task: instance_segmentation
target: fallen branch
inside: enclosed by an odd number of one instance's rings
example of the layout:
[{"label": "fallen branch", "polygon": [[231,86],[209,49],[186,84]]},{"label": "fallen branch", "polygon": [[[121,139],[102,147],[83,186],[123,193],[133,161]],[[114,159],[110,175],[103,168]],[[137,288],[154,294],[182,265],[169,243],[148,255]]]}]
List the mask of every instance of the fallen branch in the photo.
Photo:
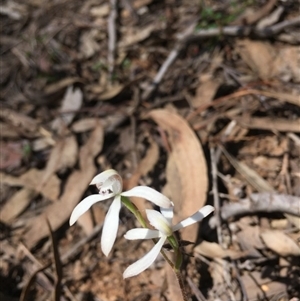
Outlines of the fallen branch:
[{"label": "fallen branch", "polygon": [[300,216],[300,198],[294,196],[282,194],[278,194],[266,192],[261,193],[255,193],[251,194],[250,198],[243,199],[239,202],[226,204],[221,209],[221,216],[223,220],[227,220],[233,217],[258,213],[264,213],[279,212]]}]

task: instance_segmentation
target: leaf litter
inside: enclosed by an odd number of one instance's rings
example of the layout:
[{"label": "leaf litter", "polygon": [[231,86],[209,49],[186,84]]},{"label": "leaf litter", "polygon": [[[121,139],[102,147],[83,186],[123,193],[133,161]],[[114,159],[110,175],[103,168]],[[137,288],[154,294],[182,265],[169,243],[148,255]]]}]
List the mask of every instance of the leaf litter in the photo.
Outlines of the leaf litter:
[{"label": "leaf litter", "polygon": [[[66,1],[61,3],[37,1],[26,3],[5,1],[2,5],[1,52],[3,59],[3,76],[1,80],[1,98],[3,102],[0,112],[1,142],[1,238],[0,297],[9,300],[25,297],[29,300],[158,300],[181,301],[174,278],[160,258],[139,277],[124,281],[121,275],[127,265],[142,256],[152,245],[147,242],[127,242],[121,237],[135,222],[129,214],[122,210],[116,247],[110,258],[104,258],[100,250],[98,236],[108,205],[100,204],[82,216],[75,227],[69,228],[67,223],[72,209],[84,197],[94,192],[87,186],[96,173],[113,167],[124,177],[124,186],[148,185],[168,195],[178,208],[174,220],[183,219],[204,205],[219,202],[219,213],[179,234],[185,253],[185,284],[189,295],[199,300],[293,300],[300,298],[298,288],[299,279],[300,183],[299,128],[300,108],[299,68],[296,63],[299,56],[299,21],[296,2],[274,0],[237,3],[215,1],[191,2],[119,1],[116,22],[109,17],[115,8],[112,4],[92,1]],[[217,187],[212,179],[211,160],[215,160]],[[107,28],[115,28],[115,47],[111,48],[112,37]],[[218,156],[213,157],[208,153],[212,148]],[[186,240],[195,243],[184,247]]]}]

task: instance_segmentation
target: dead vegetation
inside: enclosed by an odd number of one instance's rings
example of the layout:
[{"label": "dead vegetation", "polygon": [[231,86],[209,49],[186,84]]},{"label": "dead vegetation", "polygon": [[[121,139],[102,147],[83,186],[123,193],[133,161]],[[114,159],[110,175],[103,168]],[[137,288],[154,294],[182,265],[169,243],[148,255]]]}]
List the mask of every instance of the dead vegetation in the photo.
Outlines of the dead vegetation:
[{"label": "dead vegetation", "polygon": [[[109,204],[98,205],[81,217],[75,227],[68,227],[68,220],[74,207],[83,197],[95,192],[88,184],[96,173],[112,167],[124,176],[126,189],[141,184],[153,187],[170,197],[177,207],[175,222],[188,216],[205,204],[212,204],[217,209],[213,217],[181,233],[181,239],[196,242],[187,248],[184,266],[185,281],[192,300],[298,300],[300,277],[299,261],[300,201],[300,140],[299,1],[285,0],[225,1],[165,1],[143,0],[79,1],[9,0],[1,2],[1,125],[1,241],[0,300],[50,300],[153,301],[157,300],[180,301],[176,280],[161,258],[140,276],[124,281],[121,276],[125,268],[152,247],[150,242],[127,242],[122,235],[136,223],[128,212],[121,212],[119,233],[113,254],[106,258],[100,250],[99,240],[103,219]],[[134,200],[139,207],[144,200]]]}]

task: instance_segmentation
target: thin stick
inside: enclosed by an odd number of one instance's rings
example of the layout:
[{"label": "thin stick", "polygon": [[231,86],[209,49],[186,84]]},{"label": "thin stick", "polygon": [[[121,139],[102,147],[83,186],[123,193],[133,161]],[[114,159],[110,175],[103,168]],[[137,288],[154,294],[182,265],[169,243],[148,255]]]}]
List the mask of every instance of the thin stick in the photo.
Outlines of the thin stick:
[{"label": "thin stick", "polygon": [[160,83],[163,77],[169,68],[171,66],[178,56],[183,47],[184,47],[185,43],[181,42],[183,41],[193,32],[196,25],[196,21],[190,26],[181,34],[179,36],[175,46],[163,64],[160,68],[153,81],[150,87],[146,90],[144,92],[141,99],[145,100],[149,98]]},{"label": "thin stick", "polygon": [[117,37],[116,36],[116,28],[117,8],[117,0],[110,0],[110,13],[108,19],[108,63],[110,79],[112,80],[115,65],[115,61],[116,41]]},{"label": "thin stick", "polygon": [[142,99],[147,100],[152,94],[157,87],[160,82],[170,66],[171,66],[178,56],[181,50],[189,43],[194,42],[198,42],[203,39],[208,38],[220,36],[247,37],[251,35],[262,38],[267,38],[272,37],[280,33],[284,30],[292,27],[300,25],[300,17],[296,17],[296,18],[286,21],[281,22],[269,27],[261,28],[253,28],[253,26],[229,26],[218,28],[205,29],[197,31],[197,32],[193,34],[196,23],[189,27],[184,33],[180,34],[177,41],[175,46],[163,64],[160,68],[153,81],[151,85],[148,89],[143,92]]},{"label": "thin stick", "polygon": [[193,282],[190,277],[187,277],[187,281],[197,300],[200,301],[207,301],[207,300],[198,288]]},{"label": "thin stick", "polygon": [[214,148],[210,148],[211,163],[212,185],[212,189],[214,200],[215,215],[216,221],[217,231],[218,241],[221,246],[222,244],[221,223],[220,210],[220,201],[218,191],[218,185],[217,180],[218,182],[217,173],[217,168],[215,152]]}]

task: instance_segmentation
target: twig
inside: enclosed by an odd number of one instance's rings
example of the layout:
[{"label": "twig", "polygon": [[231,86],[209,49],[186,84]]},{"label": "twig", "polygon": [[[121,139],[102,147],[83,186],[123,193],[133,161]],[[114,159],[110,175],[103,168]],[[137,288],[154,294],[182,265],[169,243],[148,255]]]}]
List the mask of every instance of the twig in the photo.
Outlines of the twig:
[{"label": "twig", "polygon": [[207,300],[198,288],[193,282],[190,277],[187,276],[187,281],[197,300],[200,301],[207,301]]},{"label": "twig", "polygon": [[219,36],[245,37],[251,36],[261,38],[269,38],[274,36],[280,33],[284,30],[294,26],[300,26],[300,17],[297,17],[290,20],[284,21],[268,27],[262,28],[257,28],[250,26],[227,26],[220,28],[213,28],[200,30],[193,34],[187,36],[184,42],[187,43],[198,41],[204,38],[207,38]]},{"label": "twig", "polygon": [[218,242],[221,246],[222,244],[222,239],[221,226],[220,207],[220,201],[218,193],[218,185],[217,180],[218,182],[217,173],[217,166],[215,152],[214,148],[211,147],[210,150],[211,164],[212,184],[212,189],[214,201],[215,213],[216,224],[217,230]]},{"label": "twig", "polygon": [[248,297],[246,289],[241,276],[239,271],[239,267],[238,269],[236,262],[233,262],[233,266],[235,271],[236,277],[237,280],[240,286],[241,291],[242,295],[242,301],[247,301],[249,300]]},{"label": "twig", "polygon": [[117,0],[110,0],[110,13],[108,19],[108,63],[110,79],[112,79],[112,77],[115,65],[115,61],[116,41],[116,28],[117,8]]},{"label": "twig", "polygon": [[[235,126],[236,126],[236,122],[237,121],[233,120],[227,125],[227,127],[222,135],[220,139],[220,142],[223,143],[230,134]],[[217,165],[222,151],[221,149],[222,148],[218,146],[217,151],[215,153],[215,159]]]},{"label": "twig", "polygon": [[194,24],[187,29],[184,33],[179,36],[175,46],[163,64],[160,68],[153,81],[150,87],[146,90],[144,92],[141,99],[145,100],[149,98],[160,83],[163,77],[169,68],[174,62],[185,45],[192,42],[196,42],[205,38],[209,38],[219,36],[246,37],[251,36],[261,38],[267,38],[272,37],[291,27],[300,25],[300,17],[296,17],[296,18],[289,20],[281,22],[272,26],[267,27],[263,28],[256,28],[252,26],[229,26],[218,28],[205,29],[197,31],[196,33],[191,34],[194,30],[196,24]]},{"label": "twig", "polygon": [[150,87],[144,91],[143,95],[142,96],[142,100],[145,100],[149,98],[152,94],[156,88],[157,86],[161,81],[168,69],[176,59],[181,51],[185,44],[185,39],[193,32],[196,25],[196,22],[195,22],[190,26],[181,34],[179,36],[175,46],[163,64],[160,68],[153,81]]},{"label": "twig", "polygon": [[103,223],[99,224],[93,229],[93,230],[91,234],[83,238],[79,241],[67,252],[62,255],[61,258],[62,263],[64,264],[68,263],[68,260],[72,257],[78,254],[81,250],[84,245],[91,240],[102,230],[103,224]]},{"label": "twig", "polygon": [[239,202],[233,203],[229,203],[225,205],[221,208],[221,216],[223,220],[227,220],[233,217],[241,215],[247,215],[257,213],[262,213],[279,212],[300,216],[300,198],[294,196],[282,194],[278,194],[266,192],[261,193],[255,193],[251,194],[249,198],[244,199]]}]

